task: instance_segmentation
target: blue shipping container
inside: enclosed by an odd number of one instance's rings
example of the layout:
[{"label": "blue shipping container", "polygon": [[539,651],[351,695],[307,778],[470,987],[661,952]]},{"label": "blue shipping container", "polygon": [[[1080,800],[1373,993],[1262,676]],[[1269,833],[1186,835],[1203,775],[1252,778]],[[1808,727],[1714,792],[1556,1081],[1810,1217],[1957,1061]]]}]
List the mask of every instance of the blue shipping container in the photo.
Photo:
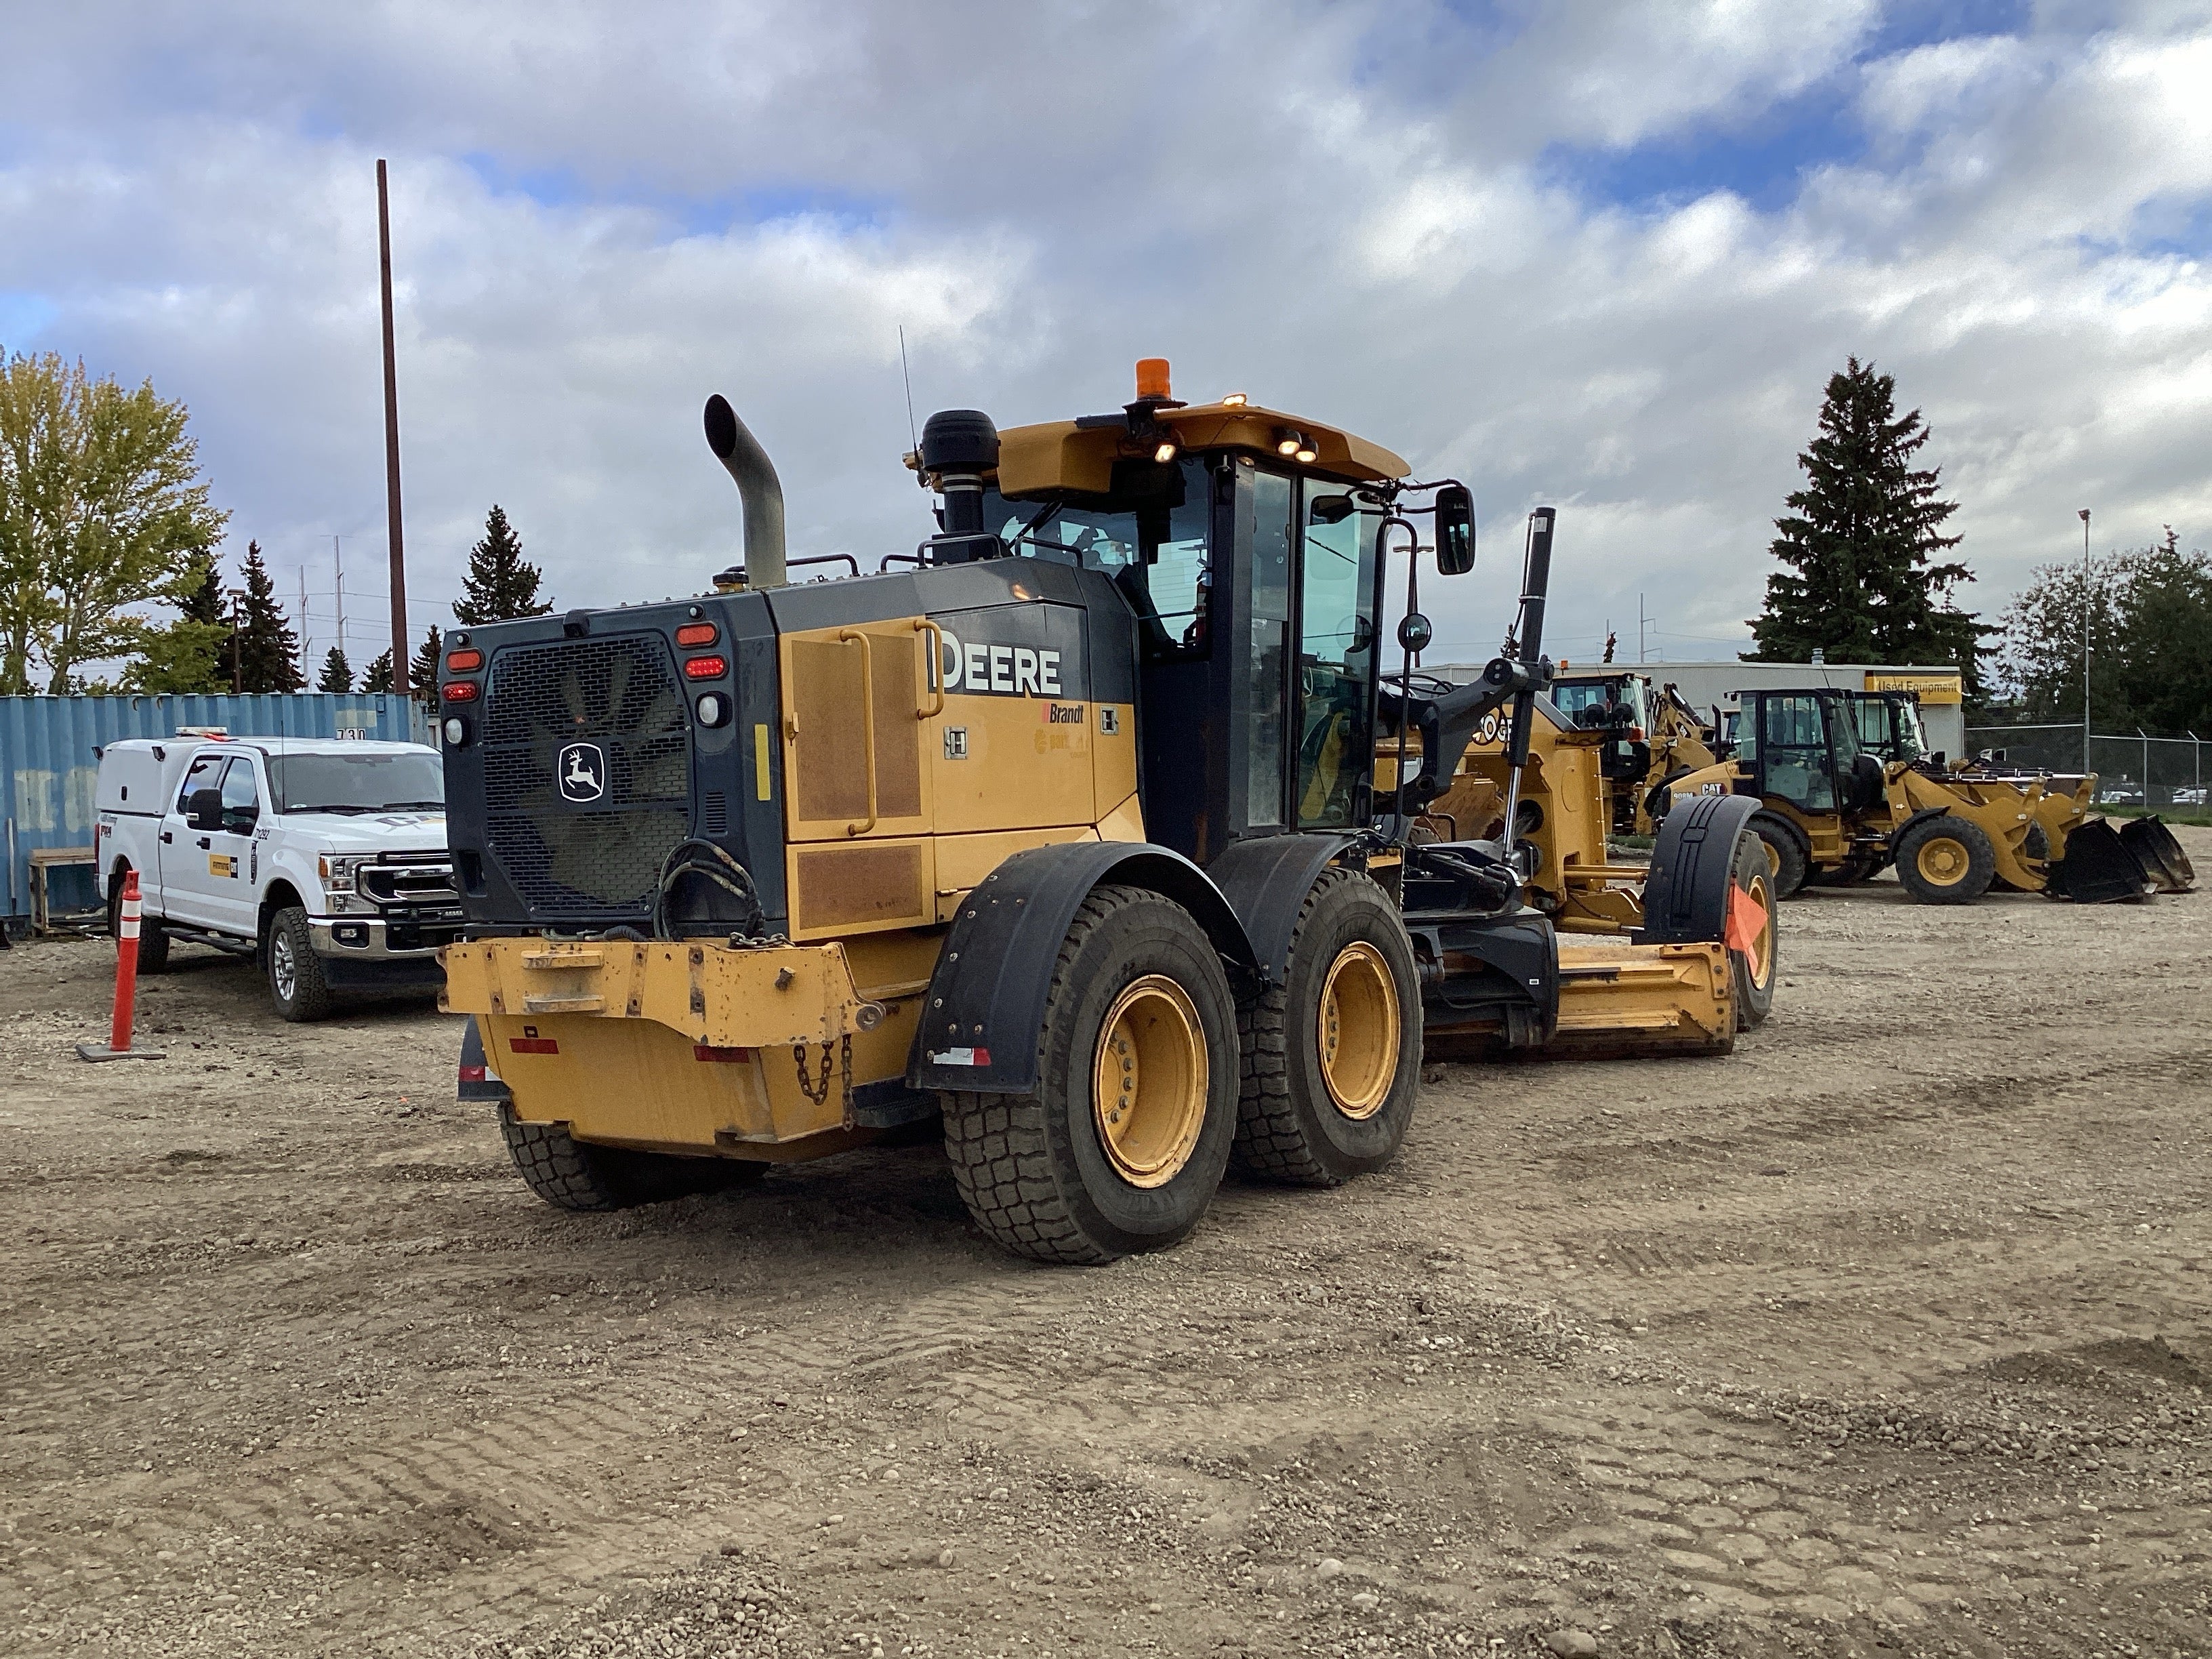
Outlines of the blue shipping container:
[{"label": "blue shipping container", "polygon": [[[429,743],[434,731],[427,713],[410,699],[381,693],[290,695],[0,697],[0,803],[4,803],[6,890],[0,899],[0,917],[23,919],[30,915],[29,854],[34,849],[77,848],[89,850],[94,841],[98,750],[119,738],[172,737],[183,726],[222,727],[233,737],[342,737]],[[57,911],[94,905],[96,895],[89,866],[64,866],[49,871],[51,902]]]}]

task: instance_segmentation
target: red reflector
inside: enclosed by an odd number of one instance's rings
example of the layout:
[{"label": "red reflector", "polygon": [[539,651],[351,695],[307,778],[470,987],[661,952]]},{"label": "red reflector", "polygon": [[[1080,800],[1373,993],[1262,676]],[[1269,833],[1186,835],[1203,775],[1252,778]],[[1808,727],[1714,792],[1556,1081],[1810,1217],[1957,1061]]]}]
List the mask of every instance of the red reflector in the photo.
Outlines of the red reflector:
[{"label": "red reflector", "polygon": [[510,1037],[510,1048],[517,1054],[558,1054],[557,1040],[538,1037]]},{"label": "red reflector", "polygon": [[720,677],[727,672],[726,659],[720,655],[690,658],[685,660],[684,672],[687,677],[696,680]]},{"label": "red reflector", "polygon": [[477,1065],[459,1066],[459,1081],[465,1083],[481,1083],[486,1080],[486,1066]]},{"label": "red reflector", "polygon": [[702,623],[685,624],[677,629],[674,637],[680,647],[697,647],[714,644],[718,637],[718,629],[715,624]]},{"label": "red reflector", "polygon": [[480,687],[474,682],[459,681],[447,684],[443,689],[443,699],[448,702],[465,702],[477,700]]},{"label": "red reflector", "polygon": [[973,1049],[974,1063],[979,1066],[988,1066],[992,1064],[988,1048],[978,1047]]},{"label": "red reflector", "polygon": [[739,1047],[720,1047],[700,1043],[694,1046],[695,1060],[703,1062],[732,1063],[749,1063],[754,1057],[755,1050]]},{"label": "red reflector", "polygon": [[457,672],[472,671],[481,667],[483,661],[483,653],[477,650],[471,648],[456,650],[447,654],[445,664],[449,670]]}]

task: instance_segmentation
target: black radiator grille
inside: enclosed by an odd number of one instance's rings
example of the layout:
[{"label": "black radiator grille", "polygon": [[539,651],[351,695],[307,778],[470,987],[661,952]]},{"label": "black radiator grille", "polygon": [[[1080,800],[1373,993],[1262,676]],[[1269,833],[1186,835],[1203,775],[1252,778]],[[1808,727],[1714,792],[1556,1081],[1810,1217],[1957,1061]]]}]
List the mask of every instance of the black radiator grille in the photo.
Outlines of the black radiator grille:
[{"label": "black radiator grille", "polygon": [[[690,744],[686,706],[669,647],[658,635],[630,635],[507,647],[494,653],[482,720],[488,847],[535,914],[552,918],[644,911],[652,905],[653,883],[669,851],[690,832]],[[600,794],[587,801],[565,798],[556,779],[563,753],[579,743],[592,744],[604,759]]]}]

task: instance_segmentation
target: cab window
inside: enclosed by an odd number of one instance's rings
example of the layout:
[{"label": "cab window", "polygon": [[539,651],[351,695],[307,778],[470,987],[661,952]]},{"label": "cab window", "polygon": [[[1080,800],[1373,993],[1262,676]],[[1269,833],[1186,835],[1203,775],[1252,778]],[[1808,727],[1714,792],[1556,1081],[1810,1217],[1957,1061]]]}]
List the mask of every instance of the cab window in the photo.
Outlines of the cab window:
[{"label": "cab window", "polygon": [[1298,757],[1295,787],[1297,825],[1301,828],[1344,827],[1355,822],[1364,804],[1358,799],[1372,742],[1370,720],[1376,662],[1375,617],[1376,514],[1343,486],[1309,477],[1303,482],[1297,691],[1299,702]]},{"label": "cab window", "polygon": [[1765,792],[1809,811],[1833,811],[1836,803],[1820,698],[1809,696],[1773,696],[1762,699],[1758,754],[1765,769]]},{"label": "cab window", "polygon": [[175,809],[180,815],[187,811],[191,796],[200,790],[216,787],[228,757],[218,752],[201,755],[192,761],[181,784]]},{"label": "cab window", "polygon": [[1210,477],[1202,460],[1188,455],[1167,468],[1147,462],[1116,463],[1112,494],[1104,497],[1009,501],[993,489],[984,495],[984,520],[1014,555],[1080,566],[1112,576],[1139,614],[1147,659],[1194,659],[1209,654],[1212,580]]},{"label": "cab window", "polygon": [[249,757],[235,757],[225,774],[221,788],[222,830],[228,833],[243,835],[252,832],[259,815],[259,799],[254,763]]}]

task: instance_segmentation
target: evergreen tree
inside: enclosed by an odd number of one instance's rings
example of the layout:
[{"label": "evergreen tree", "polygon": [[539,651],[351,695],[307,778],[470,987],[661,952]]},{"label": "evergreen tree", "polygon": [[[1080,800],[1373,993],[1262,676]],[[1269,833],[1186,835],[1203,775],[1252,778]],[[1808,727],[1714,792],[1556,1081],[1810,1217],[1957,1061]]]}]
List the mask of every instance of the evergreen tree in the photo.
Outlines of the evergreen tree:
[{"label": "evergreen tree", "polygon": [[196,577],[189,573],[175,601],[181,613],[175,621],[161,628],[147,627],[140,635],[133,659],[124,669],[118,689],[128,694],[205,694],[228,691],[230,682],[226,653],[232,630],[216,561],[211,555],[201,561]]},{"label": "evergreen tree", "polygon": [[343,694],[353,690],[353,677],[349,664],[342,649],[333,645],[328,652],[316,687],[320,692]]},{"label": "evergreen tree", "polygon": [[523,560],[521,544],[500,505],[494,504],[488,514],[485,537],[471,548],[463,598],[452,607],[457,621],[470,626],[548,614],[554,606],[538,599],[542,572]]},{"label": "evergreen tree", "polygon": [[409,687],[411,696],[428,706],[434,705],[436,697],[443,639],[437,626],[433,623],[424,641],[412,659],[409,671]]},{"label": "evergreen tree", "polygon": [[286,620],[257,542],[250,540],[244,565],[245,597],[238,606],[236,632],[224,641],[218,658],[222,675],[228,679],[234,675],[233,653],[237,656],[236,682],[240,690],[249,694],[297,691],[304,687],[305,678],[298,665],[298,637]]},{"label": "evergreen tree", "polygon": [[388,648],[369,662],[364,672],[361,689],[367,693],[389,692],[392,688],[392,653]]},{"label": "evergreen tree", "polygon": [[1940,468],[1916,468],[1915,459],[1930,435],[1918,410],[1896,414],[1893,379],[1853,358],[1827,384],[1816,438],[1797,459],[1808,483],[1785,499],[1790,514],[1777,520],[1772,553],[1789,569],[1769,576],[1765,612],[1749,623],[1759,645],[1748,659],[1804,662],[1819,648],[1832,663],[1957,665],[1970,701],[1979,702],[1981,639],[1995,630],[1949,602],[1950,589],[1973,578],[1966,564],[1941,557],[1962,539],[1941,533],[1958,504],[1938,498]]}]

